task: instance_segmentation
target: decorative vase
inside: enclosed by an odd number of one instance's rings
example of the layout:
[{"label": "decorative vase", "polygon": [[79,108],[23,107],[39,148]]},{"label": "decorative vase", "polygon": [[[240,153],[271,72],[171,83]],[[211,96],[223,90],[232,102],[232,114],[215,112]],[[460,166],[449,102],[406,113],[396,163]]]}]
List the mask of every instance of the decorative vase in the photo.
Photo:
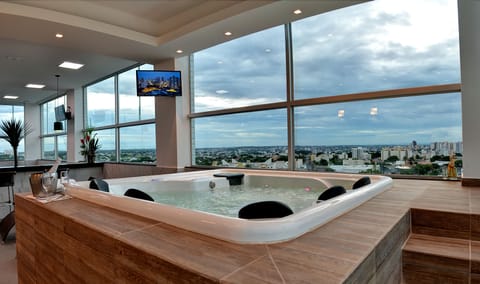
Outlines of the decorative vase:
[{"label": "decorative vase", "polygon": [[95,163],[95,159],[96,155],[94,154],[88,154],[87,157],[87,163],[91,164],[94,163]]}]

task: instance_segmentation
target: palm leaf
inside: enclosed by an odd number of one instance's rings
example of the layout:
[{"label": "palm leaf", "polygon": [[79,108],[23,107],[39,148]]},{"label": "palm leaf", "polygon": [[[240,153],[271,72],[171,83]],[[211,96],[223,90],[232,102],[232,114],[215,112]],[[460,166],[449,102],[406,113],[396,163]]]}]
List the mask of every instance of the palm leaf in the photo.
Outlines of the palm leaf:
[{"label": "palm leaf", "polygon": [[30,125],[19,120],[13,119],[5,120],[1,121],[0,126],[0,137],[8,142],[12,147],[17,148],[22,139],[27,135],[32,132]]}]

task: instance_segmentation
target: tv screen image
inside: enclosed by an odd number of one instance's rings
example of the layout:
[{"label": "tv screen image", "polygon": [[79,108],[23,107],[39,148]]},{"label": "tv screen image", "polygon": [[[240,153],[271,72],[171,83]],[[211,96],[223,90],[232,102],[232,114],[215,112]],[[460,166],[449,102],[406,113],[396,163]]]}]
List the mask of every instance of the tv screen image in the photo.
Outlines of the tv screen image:
[{"label": "tv screen image", "polygon": [[172,70],[136,70],[137,96],[182,96],[181,77],[181,72]]}]

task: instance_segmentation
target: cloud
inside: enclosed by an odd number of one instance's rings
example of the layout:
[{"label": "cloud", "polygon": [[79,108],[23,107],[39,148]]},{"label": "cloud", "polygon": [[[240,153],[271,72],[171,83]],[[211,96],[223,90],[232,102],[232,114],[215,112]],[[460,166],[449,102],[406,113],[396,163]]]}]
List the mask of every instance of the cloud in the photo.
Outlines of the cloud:
[{"label": "cloud", "polygon": [[[292,23],[294,95],[297,99],[331,96],[354,93],[460,82],[458,32],[456,1],[383,1],[379,0],[356,5],[305,19]],[[383,144],[410,143],[413,139],[420,143],[428,143],[436,141],[461,141],[461,107],[459,94],[435,95],[329,104],[294,108],[296,145]],[[275,102],[286,100],[286,75],[284,29],[280,26],[219,45],[194,54],[194,72],[195,112]],[[242,133],[251,133],[248,143],[263,145],[286,145],[286,110],[238,114],[198,120],[200,125],[195,131],[197,145],[234,146],[246,145],[247,141],[230,134],[232,130],[244,131],[239,121],[250,127]],[[378,115],[370,117],[369,112],[372,106],[378,107]],[[338,117],[338,109],[346,110],[343,118]],[[258,114],[281,114],[267,118]],[[281,130],[273,130],[280,125],[285,127]],[[209,133],[219,137],[211,140]],[[264,138],[255,133],[266,133]]]}]

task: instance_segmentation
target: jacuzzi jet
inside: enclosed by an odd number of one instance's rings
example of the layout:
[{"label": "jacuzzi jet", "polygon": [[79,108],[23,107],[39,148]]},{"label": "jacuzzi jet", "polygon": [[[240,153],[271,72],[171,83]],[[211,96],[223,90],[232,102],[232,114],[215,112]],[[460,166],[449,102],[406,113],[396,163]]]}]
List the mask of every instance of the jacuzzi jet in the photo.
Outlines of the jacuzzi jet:
[{"label": "jacuzzi jet", "polygon": [[209,184],[210,189],[214,189],[216,185],[217,184],[213,181],[210,181]]}]

